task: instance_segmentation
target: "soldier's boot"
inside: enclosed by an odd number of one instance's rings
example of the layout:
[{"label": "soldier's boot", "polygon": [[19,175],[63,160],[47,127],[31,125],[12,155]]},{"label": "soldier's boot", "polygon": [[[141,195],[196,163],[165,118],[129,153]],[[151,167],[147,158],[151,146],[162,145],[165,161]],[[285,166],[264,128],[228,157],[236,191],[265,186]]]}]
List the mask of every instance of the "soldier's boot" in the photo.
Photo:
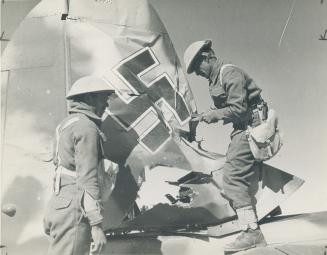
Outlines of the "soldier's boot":
[{"label": "soldier's boot", "polygon": [[237,237],[235,241],[229,244],[225,245],[224,249],[226,253],[227,252],[236,252],[245,250],[257,247],[262,247],[267,245],[267,244],[263,235],[260,229],[259,228],[254,230],[250,229],[241,232],[241,234]]},{"label": "soldier's boot", "polygon": [[237,209],[236,212],[238,217],[238,221],[242,231],[238,237],[231,243],[227,244],[224,248],[225,252],[236,252],[245,250],[257,247],[262,247],[267,245],[265,238],[258,225],[256,216],[252,206],[249,206]]}]

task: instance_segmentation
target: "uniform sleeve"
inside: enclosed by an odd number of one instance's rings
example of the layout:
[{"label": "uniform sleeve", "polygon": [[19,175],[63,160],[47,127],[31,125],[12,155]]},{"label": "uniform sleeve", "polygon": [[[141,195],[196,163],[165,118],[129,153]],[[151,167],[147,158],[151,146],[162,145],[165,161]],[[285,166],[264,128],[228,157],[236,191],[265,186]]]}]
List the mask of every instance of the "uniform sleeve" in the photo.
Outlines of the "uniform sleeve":
[{"label": "uniform sleeve", "polygon": [[93,199],[88,192],[85,192],[84,194],[82,204],[83,202],[83,207],[85,214],[89,221],[91,226],[96,225],[102,223],[103,219],[102,215],[101,214],[101,206],[98,201]]},{"label": "uniform sleeve", "polygon": [[227,106],[221,109],[216,109],[217,118],[223,120],[225,124],[232,122],[237,123],[244,121],[246,119],[248,106],[247,101],[246,80],[244,74],[239,70],[233,68],[224,72],[222,79],[223,83],[222,85],[226,93],[227,97],[226,102]]},{"label": "uniform sleeve", "polygon": [[[98,181],[97,172],[100,156],[99,146],[100,138],[98,132],[95,127],[79,127],[76,132],[74,144],[75,154],[75,161],[77,177],[77,182],[78,188],[82,190],[82,208],[85,212],[87,218],[89,219],[90,225],[94,225],[98,224],[102,222],[103,218],[101,214],[101,204],[100,189]],[[90,206],[90,204],[97,205],[95,206]]]}]

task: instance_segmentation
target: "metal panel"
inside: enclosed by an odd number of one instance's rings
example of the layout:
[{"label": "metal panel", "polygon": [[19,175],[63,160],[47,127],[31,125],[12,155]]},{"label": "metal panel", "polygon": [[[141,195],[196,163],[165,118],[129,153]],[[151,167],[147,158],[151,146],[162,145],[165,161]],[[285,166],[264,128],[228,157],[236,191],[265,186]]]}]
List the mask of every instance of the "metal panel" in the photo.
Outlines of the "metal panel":
[{"label": "metal panel", "polygon": [[5,109],[6,113],[4,145],[2,149],[3,155],[2,161],[1,196],[2,203],[14,203],[17,208],[17,213],[13,219],[3,215],[1,221],[1,232],[3,233],[1,243],[7,245],[9,254],[45,254],[47,247],[47,241],[42,231],[42,221],[45,204],[51,192],[52,177],[53,171],[51,160],[51,152],[53,133],[57,124],[66,115],[64,54],[63,23],[59,15],[42,19],[25,19],[17,30],[4,53],[2,60],[3,70],[10,70],[10,75],[8,81],[8,86],[5,92],[6,96]]},{"label": "metal panel", "polygon": [[[27,68],[44,67],[53,65],[55,60],[54,55],[61,41],[61,37],[63,21],[60,20],[60,17],[49,17],[42,19],[26,19],[22,22],[12,38],[12,42],[7,47],[2,59],[2,70],[11,70]],[[40,31],[44,31],[41,34]]]}]

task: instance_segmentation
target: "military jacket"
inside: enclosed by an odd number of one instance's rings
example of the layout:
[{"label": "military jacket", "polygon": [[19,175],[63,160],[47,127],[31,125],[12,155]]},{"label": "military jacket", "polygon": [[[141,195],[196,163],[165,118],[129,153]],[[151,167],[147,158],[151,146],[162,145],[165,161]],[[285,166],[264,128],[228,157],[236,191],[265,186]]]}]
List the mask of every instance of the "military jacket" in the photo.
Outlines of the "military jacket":
[{"label": "military jacket", "polygon": [[250,106],[258,103],[261,99],[260,95],[262,90],[258,87],[250,76],[237,66],[226,66],[222,74],[220,73],[222,66],[227,64],[221,61],[217,61],[214,65],[209,80],[209,91],[215,106],[217,109],[218,118],[223,120],[224,124],[233,123],[235,129],[239,129],[242,126],[246,125],[251,119],[251,111]]},{"label": "military jacket", "polygon": [[[73,102],[69,110],[69,115],[61,122],[60,126],[74,118],[79,119],[60,132],[60,138],[58,142],[58,155],[60,158],[60,165],[67,169],[76,172],[76,183],[81,191],[79,195],[82,199],[84,193],[87,192],[100,206],[101,202],[101,198],[100,189],[98,181],[98,166],[103,156],[101,144],[101,137],[99,127],[101,120],[94,112],[92,108],[86,104],[82,103]],[[99,209],[88,217],[91,225],[93,225],[101,222],[103,218]],[[72,179],[67,179],[63,178],[60,185],[68,185],[72,183],[64,183]],[[58,164],[58,158],[54,154],[54,163]]]}]

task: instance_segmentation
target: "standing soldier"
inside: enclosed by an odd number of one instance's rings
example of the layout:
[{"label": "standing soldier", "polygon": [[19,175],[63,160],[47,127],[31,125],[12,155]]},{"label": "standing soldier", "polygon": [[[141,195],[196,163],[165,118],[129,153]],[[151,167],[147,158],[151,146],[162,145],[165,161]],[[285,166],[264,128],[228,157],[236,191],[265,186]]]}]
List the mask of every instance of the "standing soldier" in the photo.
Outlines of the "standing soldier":
[{"label": "standing soldier", "polygon": [[189,74],[193,72],[209,80],[209,91],[216,108],[209,110],[194,120],[203,121],[209,124],[222,120],[224,124],[233,123],[234,130],[231,134],[231,140],[226,157],[226,162],[223,168],[223,187],[225,195],[230,199],[238,217],[238,221],[242,231],[235,241],[225,246],[225,251],[230,252],[240,251],[259,246],[266,246],[266,241],[258,225],[258,221],[252,201],[253,197],[249,193],[254,178],[258,182],[255,175],[255,159],[250,149],[246,134],[247,125],[254,127],[261,123],[259,115],[255,114],[259,105],[266,106],[261,97],[261,90],[249,76],[242,69],[230,64],[226,64],[215,56],[215,52],[211,49],[212,40],[196,41],[187,48],[184,55],[184,59],[187,71]]},{"label": "standing soldier", "polygon": [[76,81],[71,88],[66,98],[72,100],[69,110],[69,114],[60,124],[56,130],[56,144],[54,152],[54,163],[56,167],[56,172],[54,182],[54,193],[49,201],[44,220],[45,231],[50,237],[50,246],[48,252],[49,255],[90,255],[90,250],[91,238],[93,239],[94,245],[91,250],[99,254],[106,243],[106,237],[101,226],[103,219],[101,208],[101,197],[98,179],[98,166],[103,156],[101,142],[105,137],[99,128],[101,121],[101,117],[108,105],[108,96],[115,91],[110,85],[103,80],[92,76],[87,76]]}]

